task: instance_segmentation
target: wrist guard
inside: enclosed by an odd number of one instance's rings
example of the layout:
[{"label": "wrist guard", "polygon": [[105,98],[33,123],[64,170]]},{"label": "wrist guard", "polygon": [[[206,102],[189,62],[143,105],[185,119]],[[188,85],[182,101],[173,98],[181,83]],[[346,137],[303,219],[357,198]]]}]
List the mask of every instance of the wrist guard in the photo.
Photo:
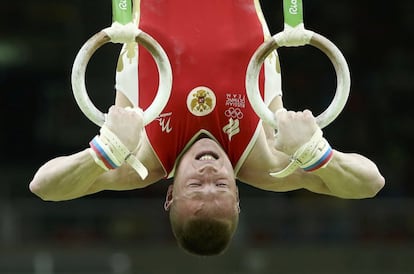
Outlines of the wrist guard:
[{"label": "wrist guard", "polygon": [[100,131],[100,135],[94,137],[90,143],[90,147],[89,152],[97,164],[105,170],[115,169],[119,167],[126,162],[139,174],[142,179],[145,179],[148,175],[148,171],[144,165],[135,157],[134,152],[130,152],[129,150],[113,132],[108,128],[104,124]]},{"label": "wrist guard", "polygon": [[297,168],[301,168],[308,172],[314,171],[318,169],[326,166],[332,158],[333,154],[333,150],[327,141],[323,136],[322,130],[318,128],[317,130],[308,142],[301,146],[291,157],[290,162],[287,167],[280,171],[269,173],[273,177],[279,177],[277,178],[285,177],[289,175],[294,172]]}]

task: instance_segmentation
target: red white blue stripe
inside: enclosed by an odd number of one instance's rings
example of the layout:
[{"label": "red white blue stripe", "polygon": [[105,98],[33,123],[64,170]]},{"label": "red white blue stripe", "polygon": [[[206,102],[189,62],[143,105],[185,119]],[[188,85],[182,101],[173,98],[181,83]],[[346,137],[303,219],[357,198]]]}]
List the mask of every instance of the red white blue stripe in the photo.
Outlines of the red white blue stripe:
[{"label": "red white blue stripe", "polygon": [[108,169],[114,169],[118,167],[120,167],[114,163],[114,162],[105,151],[104,147],[102,145],[98,136],[94,137],[89,144],[99,158],[104,164]]},{"label": "red white blue stripe", "polygon": [[327,150],[319,160],[313,164],[307,167],[305,167],[302,169],[308,172],[314,171],[326,165],[331,159],[333,155],[333,151],[331,147],[329,145],[329,147]]}]

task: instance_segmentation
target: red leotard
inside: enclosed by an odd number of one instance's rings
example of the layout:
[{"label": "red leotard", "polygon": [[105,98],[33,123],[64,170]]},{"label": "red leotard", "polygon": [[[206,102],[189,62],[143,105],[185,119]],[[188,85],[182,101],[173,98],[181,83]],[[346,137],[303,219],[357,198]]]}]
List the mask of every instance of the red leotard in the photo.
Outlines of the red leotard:
[{"label": "red leotard", "polygon": [[[227,153],[236,173],[247,156],[257,136],[260,122],[248,101],[245,89],[245,78],[247,66],[252,55],[268,34],[257,0],[142,0],[137,2],[139,14],[137,20],[139,28],[157,40],[166,52],[171,63],[173,75],[172,93],[168,103],[160,116],[146,127],[146,132],[152,146],[168,175],[172,172],[177,158],[196,138],[202,131],[218,141]],[[155,63],[149,53],[144,48],[138,47],[138,62],[133,66],[134,62],[124,58],[124,67],[129,65],[135,69],[125,68],[117,74],[117,89],[127,94],[130,99],[135,97],[128,95],[127,89],[139,90],[136,104],[145,110],[153,100],[158,86],[158,73]],[[274,60],[271,68],[274,85],[266,88],[272,90],[266,97],[268,102],[281,90]],[[260,78],[260,89],[267,93],[264,79],[267,74],[262,70]],[[131,72],[136,74],[133,79]]]}]

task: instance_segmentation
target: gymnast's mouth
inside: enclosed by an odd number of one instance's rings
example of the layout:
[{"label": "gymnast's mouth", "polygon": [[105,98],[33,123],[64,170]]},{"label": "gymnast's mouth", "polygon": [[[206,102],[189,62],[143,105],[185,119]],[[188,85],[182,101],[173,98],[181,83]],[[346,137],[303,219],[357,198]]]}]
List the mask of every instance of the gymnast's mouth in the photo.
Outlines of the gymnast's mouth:
[{"label": "gymnast's mouth", "polygon": [[196,160],[203,161],[214,161],[219,159],[219,158],[218,154],[211,151],[205,151],[196,155]]}]

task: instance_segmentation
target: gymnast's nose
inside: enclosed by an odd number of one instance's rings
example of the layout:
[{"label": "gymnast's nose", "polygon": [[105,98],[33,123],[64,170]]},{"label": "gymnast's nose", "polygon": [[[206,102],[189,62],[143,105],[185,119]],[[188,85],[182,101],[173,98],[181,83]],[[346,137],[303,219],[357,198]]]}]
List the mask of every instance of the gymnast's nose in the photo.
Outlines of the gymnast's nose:
[{"label": "gymnast's nose", "polygon": [[198,168],[198,173],[201,174],[206,175],[218,173],[218,169],[215,165],[208,163],[210,164],[207,164],[203,165]]}]

